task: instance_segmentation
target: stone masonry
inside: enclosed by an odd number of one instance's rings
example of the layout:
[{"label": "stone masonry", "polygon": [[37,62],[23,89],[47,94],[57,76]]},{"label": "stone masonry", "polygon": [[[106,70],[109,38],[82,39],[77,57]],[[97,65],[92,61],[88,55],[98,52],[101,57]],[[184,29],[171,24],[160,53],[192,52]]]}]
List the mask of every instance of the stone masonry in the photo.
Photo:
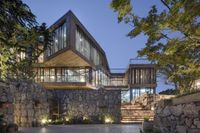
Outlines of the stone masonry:
[{"label": "stone masonry", "polygon": [[35,121],[39,122],[44,118],[48,117],[49,113],[48,93],[47,92],[43,87],[38,84],[27,81],[20,81],[22,82],[17,82],[5,83],[1,82],[0,85],[0,102],[5,105],[6,103],[7,107],[3,106],[0,109],[0,113],[2,114],[3,113],[7,121],[13,123],[13,122],[17,123],[20,127],[28,127],[32,126],[32,122]]},{"label": "stone masonry", "polygon": [[63,108],[65,116],[68,117],[78,118],[83,117],[87,117],[91,119],[96,118],[98,119],[99,117],[110,116],[112,117],[115,123],[120,123],[121,117],[121,109],[120,111],[121,103],[121,91],[117,90],[107,90],[102,89],[98,90],[65,90],[64,92],[65,94],[63,98]]},{"label": "stone masonry", "polygon": [[155,128],[163,133],[200,133],[200,93],[194,93],[196,94],[192,94],[175,98],[168,100],[164,100],[159,102],[156,109],[155,113],[154,124]]}]

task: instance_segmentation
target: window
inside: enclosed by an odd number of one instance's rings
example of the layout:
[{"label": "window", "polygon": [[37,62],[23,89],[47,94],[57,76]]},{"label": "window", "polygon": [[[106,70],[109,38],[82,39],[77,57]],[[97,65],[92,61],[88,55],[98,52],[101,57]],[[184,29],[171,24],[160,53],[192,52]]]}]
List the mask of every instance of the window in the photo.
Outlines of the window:
[{"label": "window", "polygon": [[79,52],[89,60],[93,62],[95,65],[99,65],[100,63],[100,56],[97,50],[95,50],[97,49],[93,47],[92,44],[88,38],[87,40],[87,38],[78,28],[76,31],[76,41],[75,46],[77,51]]},{"label": "window", "polygon": [[64,49],[67,45],[67,37],[68,39],[67,32],[68,29],[67,28],[67,23],[65,23],[59,27],[58,28],[54,30],[53,34],[53,38],[52,38],[53,40],[51,45],[45,52],[47,53],[44,55],[49,56],[50,56],[60,50]]},{"label": "window", "polygon": [[76,45],[76,50],[78,51],[89,60],[90,60],[90,43],[89,42],[83,34],[77,30],[76,33],[76,42],[75,47]]}]

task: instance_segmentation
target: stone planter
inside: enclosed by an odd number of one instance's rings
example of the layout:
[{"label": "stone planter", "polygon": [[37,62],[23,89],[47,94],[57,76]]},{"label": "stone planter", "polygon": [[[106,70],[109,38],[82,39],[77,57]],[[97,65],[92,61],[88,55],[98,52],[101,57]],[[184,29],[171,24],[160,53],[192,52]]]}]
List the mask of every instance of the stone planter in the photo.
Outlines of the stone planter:
[{"label": "stone planter", "polygon": [[148,133],[153,131],[153,121],[144,121],[142,124],[143,131],[144,133]]}]

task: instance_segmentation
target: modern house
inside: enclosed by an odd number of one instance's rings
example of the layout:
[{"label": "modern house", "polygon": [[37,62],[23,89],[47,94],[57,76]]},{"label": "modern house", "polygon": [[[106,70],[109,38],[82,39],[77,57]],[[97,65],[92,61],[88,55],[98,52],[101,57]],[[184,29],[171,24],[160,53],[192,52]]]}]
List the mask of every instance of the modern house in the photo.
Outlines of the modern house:
[{"label": "modern house", "polygon": [[141,95],[146,92],[151,93],[155,93],[156,83],[156,72],[154,64],[134,64],[130,63],[128,69],[123,73],[112,73],[109,67],[105,52],[97,42],[71,11],[69,11],[51,26],[50,28],[54,33],[53,41],[51,46],[46,50],[44,54],[40,56],[37,65],[35,63],[36,81],[44,85],[48,89],[78,89],[76,88],[95,89],[103,88],[110,89],[121,89],[125,99],[129,101],[134,98]]},{"label": "modern house", "polygon": [[[83,115],[87,114],[92,116],[98,114],[93,112],[101,112],[105,113],[102,108],[109,108],[107,113],[117,114],[118,109],[119,115],[114,117],[119,118],[120,112],[120,107],[121,103],[129,103],[136,98],[141,95],[145,93],[153,94],[156,90],[156,72],[155,65],[150,63],[134,63],[132,59],[127,69],[123,72],[117,72],[113,73],[109,66],[106,56],[106,54],[99,44],[81,23],[75,15],[70,11],[69,11],[52,25],[50,28],[53,34],[53,40],[52,45],[48,47],[46,51],[39,57],[37,63],[34,64],[34,70],[36,74],[35,81],[42,84],[46,89],[59,91],[63,94],[66,92],[67,97],[64,101],[62,114],[69,114],[78,115],[81,111]],[[102,90],[106,90],[105,94],[102,92],[95,94],[99,91],[93,91],[95,90]],[[92,112],[93,108],[99,108]],[[74,114],[78,109],[80,109],[78,113]],[[97,101],[94,105],[92,101]],[[84,94],[84,97],[79,95]],[[89,109],[84,109],[89,106]],[[94,94],[94,97],[90,96]],[[77,108],[74,111],[73,108]],[[88,112],[86,111],[91,110]]]}]

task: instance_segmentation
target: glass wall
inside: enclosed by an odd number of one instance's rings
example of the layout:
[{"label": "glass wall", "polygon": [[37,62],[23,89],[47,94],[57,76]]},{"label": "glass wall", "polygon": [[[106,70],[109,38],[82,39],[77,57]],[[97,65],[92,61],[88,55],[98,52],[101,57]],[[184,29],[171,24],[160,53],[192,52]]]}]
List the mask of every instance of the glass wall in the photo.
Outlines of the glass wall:
[{"label": "glass wall", "polygon": [[79,30],[77,26],[76,35],[76,40],[75,47],[78,52],[79,52],[89,60],[93,62],[95,65],[99,65],[100,63],[100,54],[97,50],[97,49],[93,47],[91,42],[89,40],[83,33],[83,32],[80,31],[80,28]]},{"label": "glass wall", "polygon": [[130,102],[130,89],[128,90],[122,90],[121,93],[121,102],[124,103]]},{"label": "glass wall", "polygon": [[61,25],[61,26],[54,30],[52,34],[53,34],[53,40],[51,46],[47,48],[46,53],[47,58],[49,56],[50,56],[60,50],[64,49],[67,45],[68,33],[67,35],[68,27],[67,29],[67,24],[66,22]]},{"label": "glass wall", "polygon": [[36,75],[35,80],[38,82],[89,82],[89,69],[85,68],[82,69],[78,68],[35,68]]},{"label": "glass wall", "polygon": [[152,88],[132,88],[128,90],[121,91],[121,99],[122,103],[127,102],[131,102],[131,101],[136,99],[138,97],[142,95],[147,93],[148,94],[153,94],[154,92],[153,93],[154,89]]},{"label": "glass wall", "polygon": [[140,96],[146,93],[149,94],[153,94],[153,88],[131,88],[131,93],[130,91],[131,95],[130,99],[133,100],[139,96]]},{"label": "glass wall", "polygon": [[110,80],[108,76],[109,75],[107,75],[101,70],[95,70],[97,71],[93,70],[92,73],[92,85],[97,86],[101,85],[106,86],[109,84]]}]

